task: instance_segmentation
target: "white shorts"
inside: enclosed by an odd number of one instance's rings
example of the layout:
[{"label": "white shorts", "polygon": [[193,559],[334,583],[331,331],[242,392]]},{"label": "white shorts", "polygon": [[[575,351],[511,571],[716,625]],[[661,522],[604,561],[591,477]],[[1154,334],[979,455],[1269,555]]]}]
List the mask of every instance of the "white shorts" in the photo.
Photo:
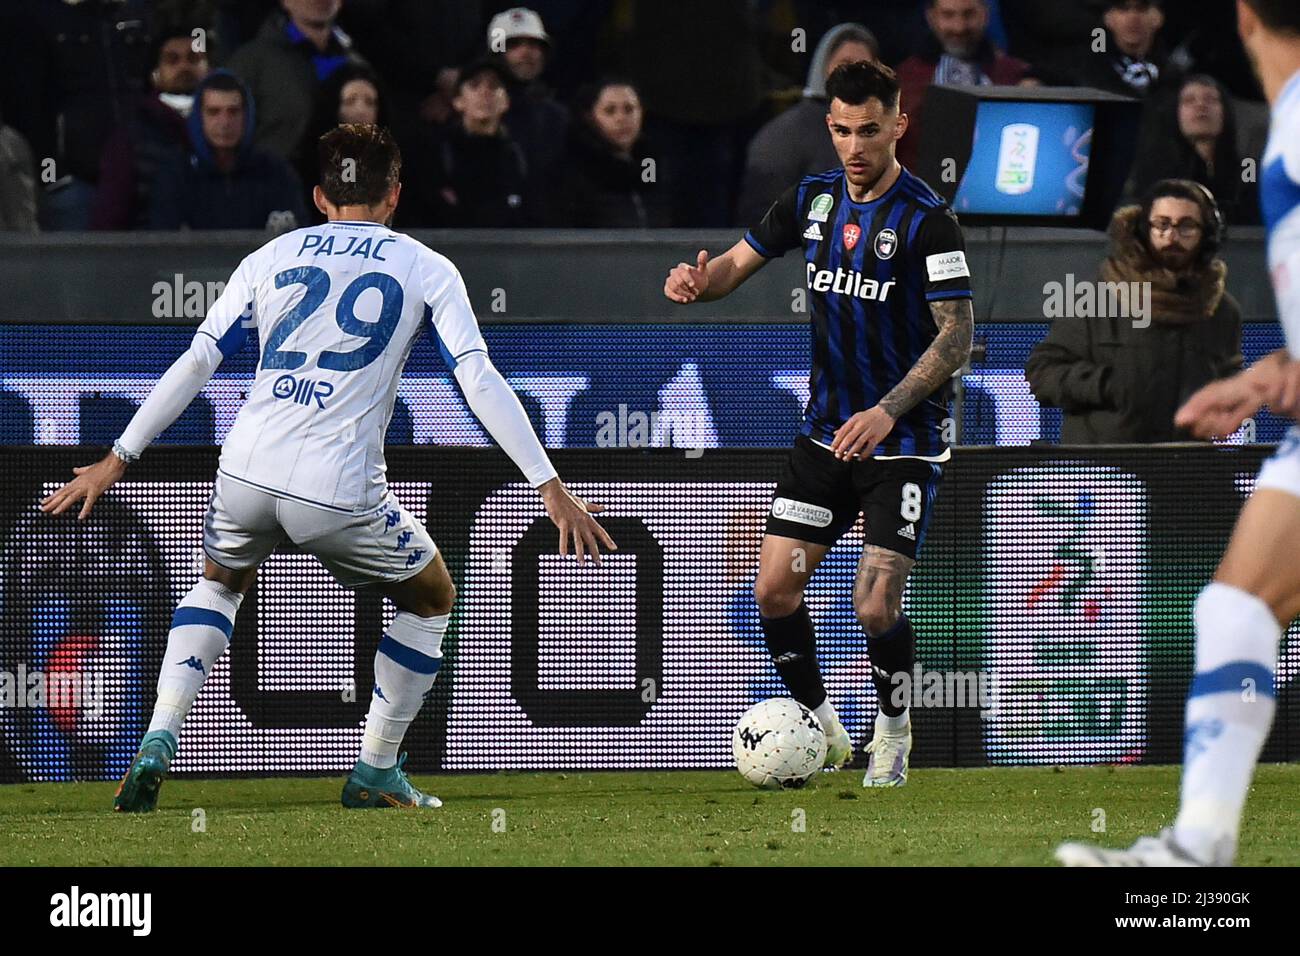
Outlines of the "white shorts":
[{"label": "white shorts", "polygon": [[426,529],[388,491],[380,505],[364,512],[353,514],[305,502],[251,485],[219,471],[204,520],[203,545],[207,557],[229,570],[242,570],[257,566],[286,539],[317,558],[343,588],[353,589],[371,584],[400,582],[420,572],[438,552]]},{"label": "white shorts", "polygon": [[1261,467],[1255,486],[1256,490],[1268,488],[1282,491],[1296,497],[1300,497],[1300,425],[1293,425],[1289,430],[1274,454]]}]

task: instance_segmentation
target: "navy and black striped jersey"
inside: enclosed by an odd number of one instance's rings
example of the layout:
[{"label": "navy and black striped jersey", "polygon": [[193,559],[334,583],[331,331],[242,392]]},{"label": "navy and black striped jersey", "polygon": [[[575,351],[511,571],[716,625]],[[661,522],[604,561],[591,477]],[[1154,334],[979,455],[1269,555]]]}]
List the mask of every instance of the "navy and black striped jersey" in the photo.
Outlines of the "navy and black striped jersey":
[{"label": "navy and black striped jersey", "polygon": [[[762,256],[772,259],[803,245],[812,329],[812,362],[809,397],[801,433],[828,445],[839,427],[855,413],[871,408],[903,379],[938,334],[929,306],[932,301],[973,297],[962,235],[954,212],[925,182],[903,169],[896,183],[882,196],[868,203],[850,199],[843,168],[808,176],[782,194],[759,223],[747,232],[744,240]],[[874,449],[877,456],[935,456],[947,451],[942,421],[948,416],[950,385],[946,384],[897,420],[894,430]]]}]

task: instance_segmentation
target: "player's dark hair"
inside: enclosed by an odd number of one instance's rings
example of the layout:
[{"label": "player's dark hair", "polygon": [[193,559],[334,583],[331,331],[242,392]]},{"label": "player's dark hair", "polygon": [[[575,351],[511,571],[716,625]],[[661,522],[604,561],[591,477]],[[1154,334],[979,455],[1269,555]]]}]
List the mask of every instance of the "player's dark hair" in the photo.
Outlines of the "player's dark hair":
[{"label": "player's dark hair", "polygon": [[400,181],[401,157],[399,148],[386,128],[367,124],[341,124],[320,137],[318,144],[320,187],[328,200],[336,206],[364,205],[372,206],[380,202],[394,185]]},{"label": "player's dark hair", "polygon": [[899,108],[900,87],[897,77],[893,70],[885,65],[863,60],[841,64],[828,77],[826,83],[827,101],[838,99],[849,105],[859,106],[874,98],[880,100],[887,111],[895,111]]},{"label": "player's dark hair", "polygon": [[1224,236],[1224,218],[1213,193],[1201,183],[1186,179],[1167,179],[1156,182],[1141,198],[1141,213],[1134,226],[1144,246],[1150,250],[1149,231],[1150,214],[1155,202],[1162,198],[1174,198],[1193,202],[1200,210],[1203,229],[1201,242],[1198,249],[1198,259],[1204,265],[1212,259],[1221,247]]},{"label": "player's dark hair", "polygon": [[1245,0],[1246,4],[1254,11],[1266,28],[1275,32],[1287,34],[1300,35],[1300,4],[1293,0]]}]

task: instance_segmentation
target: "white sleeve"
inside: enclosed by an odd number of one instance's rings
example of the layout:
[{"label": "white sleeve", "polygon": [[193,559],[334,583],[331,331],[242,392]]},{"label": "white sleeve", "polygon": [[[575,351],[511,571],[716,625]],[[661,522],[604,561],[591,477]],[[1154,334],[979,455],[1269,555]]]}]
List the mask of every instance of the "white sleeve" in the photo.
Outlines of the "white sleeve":
[{"label": "white sleeve", "polygon": [[470,410],[535,488],[556,477],[557,473],[518,398],[491,362],[461,276],[454,266],[444,260],[445,266],[425,274],[428,316],[434,338],[442,355],[464,392]]},{"label": "white sleeve", "polygon": [[196,333],[189,347],[163,375],[132,418],[118,441],[129,454],[138,455],[164,430],[172,424],[196,397],[224,358],[239,351],[254,324],[252,291],[245,259],[236,270]]},{"label": "white sleeve", "polygon": [[475,350],[454,366],[454,374],[463,390],[470,409],[496,442],[509,456],[534,488],[556,477],[557,473],[518,398],[484,351]]}]

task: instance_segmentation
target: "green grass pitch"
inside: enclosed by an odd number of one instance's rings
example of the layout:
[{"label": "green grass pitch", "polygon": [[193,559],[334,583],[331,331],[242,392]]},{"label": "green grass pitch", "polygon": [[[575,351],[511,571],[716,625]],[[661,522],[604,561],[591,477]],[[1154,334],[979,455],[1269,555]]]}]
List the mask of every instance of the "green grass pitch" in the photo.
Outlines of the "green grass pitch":
[{"label": "green grass pitch", "polygon": [[[1045,865],[1062,839],[1089,839],[1122,846],[1168,822],[1176,807],[1179,769],[1173,766],[913,770],[908,786],[895,790],[862,790],[858,772],[823,774],[804,790],[766,793],[752,788],[733,772],[502,773],[414,777],[416,783],[443,798],[445,807],[430,811],[344,811],[337,802],[343,778],[167,781],[153,815],[120,815],[109,811],[114,783],[0,786],[0,865],[603,865]],[[1260,767],[1250,796],[1239,862],[1243,865],[1294,865],[1300,861],[1300,765],[1271,765]],[[1104,811],[1106,833],[1091,832],[1097,809]]]}]

